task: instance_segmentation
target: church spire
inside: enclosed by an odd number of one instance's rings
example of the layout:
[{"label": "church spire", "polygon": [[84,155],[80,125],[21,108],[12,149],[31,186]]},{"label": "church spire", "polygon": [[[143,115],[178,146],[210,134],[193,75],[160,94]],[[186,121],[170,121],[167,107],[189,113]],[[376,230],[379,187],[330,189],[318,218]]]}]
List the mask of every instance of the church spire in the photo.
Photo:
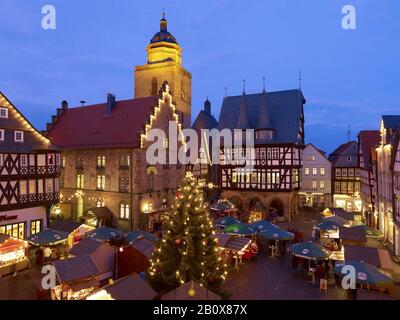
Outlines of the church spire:
[{"label": "church spire", "polygon": [[167,31],[168,22],[167,21],[165,17],[166,16],[165,7],[163,10],[163,16],[161,20],[160,21],[160,31]]}]

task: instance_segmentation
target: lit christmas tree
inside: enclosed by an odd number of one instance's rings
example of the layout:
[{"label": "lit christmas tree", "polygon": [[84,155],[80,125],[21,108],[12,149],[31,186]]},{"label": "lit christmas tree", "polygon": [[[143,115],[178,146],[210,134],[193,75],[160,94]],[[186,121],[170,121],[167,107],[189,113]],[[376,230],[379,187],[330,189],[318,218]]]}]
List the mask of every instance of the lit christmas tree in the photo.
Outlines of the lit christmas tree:
[{"label": "lit christmas tree", "polygon": [[191,173],[186,173],[186,175],[172,205],[170,212],[166,213],[163,223],[163,237],[156,246],[155,252],[153,254],[147,276],[149,281],[156,290],[171,290],[191,280],[199,283],[203,286],[211,290],[218,292],[227,274],[226,265],[223,265],[218,248],[217,240],[212,237],[213,232],[213,224],[211,220],[207,209],[203,202],[203,191],[196,181]]}]

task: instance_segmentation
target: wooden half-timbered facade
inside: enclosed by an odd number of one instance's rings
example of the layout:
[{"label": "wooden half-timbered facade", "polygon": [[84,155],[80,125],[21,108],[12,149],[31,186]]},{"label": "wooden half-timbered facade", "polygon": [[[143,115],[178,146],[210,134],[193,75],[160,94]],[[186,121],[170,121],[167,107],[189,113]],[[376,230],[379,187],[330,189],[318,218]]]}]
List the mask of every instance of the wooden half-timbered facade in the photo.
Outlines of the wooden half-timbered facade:
[{"label": "wooden half-timbered facade", "polygon": [[6,234],[23,239],[46,228],[48,220],[48,214],[52,205],[56,204],[59,200],[60,155],[47,138],[34,128],[20,112],[4,95],[0,92],[0,233]]},{"label": "wooden half-timbered facade", "polygon": [[342,208],[350,212],[357,212],[361,213],[362,205],[360,193],[361,184],[360,179],[360,170],[359,163],[358,144],[356,141],[351,141],[341,145],[329,157],[332,163],[332,185],[333,203],[334,207]]},{"label": "wooden half-timbered facade", "polygon": [[257,207],[261,212],[256,212],[251,219],[267,218],[271,213],[279,216],[281,220],[289,220],[297,213],[298,192],[301,186],[302,151],[304,147],[304,119],[303,106],[306,100],[300,90],[290,90],[277,92],[254,94],[229,97],[225,97],[219,119],[219,128],[221,132],[225,129],[231,130],[234,141],[246,140],[246,135],[254,135],[254,145],[232,146],[225,144],[221,146],[219,173],[219,184],[223,191],[224,196],[244,211],[253,212]]},{"label": "wooden half-timbered facade", "polygon": [[377,184],[373,161],[376,147],[378,146],[380,139],[380,134],[379,130],[362,130],[358,136],[359,157],[360,177],[360,193],[362,204],[362,212],[365,222],[370,226],[375,228],[377,225],[377,214],[375,214],[376,199],[375,188]]},{"label": "wooden half-timbered facade", "polygon": [[396,135],[393,151],[392,171],[393,173],[393,208],[394,230],[394,252],[396,256],[400,256],[400,130],[397,130]]}]

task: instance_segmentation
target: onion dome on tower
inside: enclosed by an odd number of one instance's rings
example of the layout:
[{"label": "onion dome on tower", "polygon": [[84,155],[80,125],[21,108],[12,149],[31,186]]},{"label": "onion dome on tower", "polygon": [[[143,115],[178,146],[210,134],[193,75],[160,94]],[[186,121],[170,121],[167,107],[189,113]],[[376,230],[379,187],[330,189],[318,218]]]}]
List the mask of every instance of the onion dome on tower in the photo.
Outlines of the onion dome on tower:
[{"label": "onion dome on tower", "polygon": [[167,20],[165,18],[165,13],[163,13],[163,17],[160,21],[160,31],[155,34],[152,38],[150,42],[152,44],[162,42],[167,42],[171,43],[178,44],[178,43],[175,37],[167,30],[168,24]]}]

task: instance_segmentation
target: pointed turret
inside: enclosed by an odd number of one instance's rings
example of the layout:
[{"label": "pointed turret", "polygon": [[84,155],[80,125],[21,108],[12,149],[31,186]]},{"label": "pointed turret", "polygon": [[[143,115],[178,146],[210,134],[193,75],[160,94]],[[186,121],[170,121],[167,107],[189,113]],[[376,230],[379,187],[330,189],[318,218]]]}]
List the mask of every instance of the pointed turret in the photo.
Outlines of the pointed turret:
[{"label": "pointed turret", "polygon": [[258,120],[257,124],[256,129],[272,129],[272,126],[268,108],[267,95],[268,94],[264,91],[262,94],[261,100],[261,104],[260,106]]},{"label": "pointed turret", "polygon": [[244,92],[241,99],[240,106],[239,115],[238,120],[237,129],[241,129],[245,130],[246,129],[250,129],[250,127],[247,109],[245,102],[245,96],[246,98],[245,92]]}]

